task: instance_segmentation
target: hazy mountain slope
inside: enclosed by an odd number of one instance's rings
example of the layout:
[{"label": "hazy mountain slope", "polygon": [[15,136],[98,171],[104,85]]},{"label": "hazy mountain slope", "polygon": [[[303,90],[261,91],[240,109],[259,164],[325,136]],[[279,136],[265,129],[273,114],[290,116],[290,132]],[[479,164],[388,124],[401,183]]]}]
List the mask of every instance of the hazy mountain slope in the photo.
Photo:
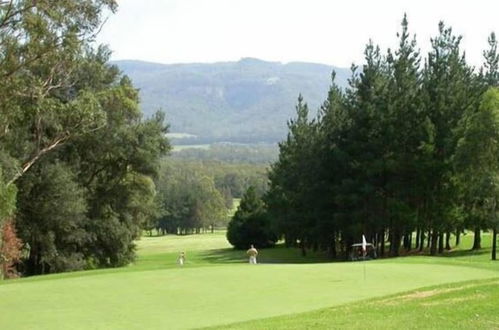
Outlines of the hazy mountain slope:
[{"label": "hazy mountain slope", "polygon": [[[136,61],[118,61],[114,62],[131,78],[140,91],[143,112],[148,116],[160,108],[167,113],[167,118],[173,132],[180,132],[193,134],[199,136],[199,142],[218,141],[251,142],[274,142],[282,139],[286,133],[286,121],[294,115],[294,108],[299,92],[303,95],[314,114],[326,97],[333,68],[327,65],[297,62],[285,64],[248,58],[235,62],[227,62],[208,64],[181,64],[167,65]],[[350,70],[334,68],[337,73],[337,80],[340,85],[345,85]]]}]

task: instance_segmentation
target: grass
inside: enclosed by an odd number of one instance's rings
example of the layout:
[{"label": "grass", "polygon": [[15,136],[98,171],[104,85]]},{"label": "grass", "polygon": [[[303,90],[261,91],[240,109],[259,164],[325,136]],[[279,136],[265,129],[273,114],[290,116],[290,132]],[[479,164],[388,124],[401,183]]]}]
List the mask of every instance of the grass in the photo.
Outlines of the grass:
[{"label": "grass", "polygon": [[454,284],[447,284],[415,291],[396,294],[381,298],[373,299],[310,312],[234,324],[216,328],[229,329],[499,329],[499,313],[497,312],[499,296],[499,278],[492,279]]},{"label": "grass", "polygon": [[190,149],[201,149],[206,150],[210,148],[210,144],[198,144],[196,145],[173,145],[173,149],[172,150],[173,152],[185,150]]},{"label": "grass", "polygon": [[[143,237],[138,243],[138,260],[128,267],[40,276],[0,283],[0,329],[167,329],[209,327],[222,327],[250,329],[325,328],[382,328],[434,327],[439,324],[452,325],[452,328],[477,328],[490,329],[498,327],[499,289],[499,264],[488,260],[487,249],[474,253],[466,252],[471,236],[464,237],[462,250],[449,252],[443,257],[413,256],[356,263],[344,262],[329,263],[323,254],[317,253],[303,258],[298,250],[280,247],[261,251],[258,266],[248,266],[244,252],[232,250],[226,241],[224,231],[211,234],[185,236]],[[181,268],[175,262],[180,250],[187,253],[187,264]],[[485,235],[484,245],[489,244]]]}]

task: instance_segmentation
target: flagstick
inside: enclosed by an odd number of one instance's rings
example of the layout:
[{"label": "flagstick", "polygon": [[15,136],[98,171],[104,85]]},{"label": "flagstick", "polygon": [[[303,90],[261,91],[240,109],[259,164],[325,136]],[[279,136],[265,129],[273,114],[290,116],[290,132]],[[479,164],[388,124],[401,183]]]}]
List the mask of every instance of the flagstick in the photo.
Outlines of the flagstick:
[{"label": "flagstick", "polygon": [[364,259],[363,268],[364,282],[366,279],[366,271],[365,258],[366,254],[365,256],[365,251],[364,253]]}]

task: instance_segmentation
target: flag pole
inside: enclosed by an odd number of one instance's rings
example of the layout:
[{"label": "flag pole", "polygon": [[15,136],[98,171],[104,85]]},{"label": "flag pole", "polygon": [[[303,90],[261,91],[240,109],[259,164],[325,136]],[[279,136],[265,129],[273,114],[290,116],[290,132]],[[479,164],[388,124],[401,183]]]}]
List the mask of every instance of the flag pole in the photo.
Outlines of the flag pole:
[{"label": "flag pole", "polygon": [[366,260],[367,244],[366,240],[364,235],[362,235],[362,241],[363,259],[363,268],[364,282],[366,279],[366,267],[365,262]]}]

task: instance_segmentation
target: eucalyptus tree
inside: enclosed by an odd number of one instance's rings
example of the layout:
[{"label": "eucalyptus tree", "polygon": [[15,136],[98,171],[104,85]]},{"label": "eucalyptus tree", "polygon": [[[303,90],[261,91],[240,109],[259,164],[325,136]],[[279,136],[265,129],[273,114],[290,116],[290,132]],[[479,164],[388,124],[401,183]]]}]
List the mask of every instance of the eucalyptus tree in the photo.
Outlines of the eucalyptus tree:
[{"label": "eucalyptus tree", "polygon": [[216,188],[214,178],[208,173],[194,164],[190,164],[185,162],[175,162],[163,161],[157,181],[158,201],[161,210],[157,218],[157,227],[169,233],[178,234],[200,233],[201,230],[212,229],[216,226],[225,226],[227,219],[227,215],[228,209],[221,191]]},{"label": "eucalyptus tree", "polygon": [[75,77],[73,73],[77,68],[85,49],[93,39],[102,21],[103,10],[115,11],[117,5],[114,0],[59,1],[37,0],[12,0],[0,2],[0,88],[2,92],[0,96],[0,142],[2,151],[16,167],[11,176],[6,179],[8,185],[12,184],[45,154],[53,150],[73,137],[100,128],[104,118],[102,110],[98,105],[93,95],[84,90],[74,90]]}]

